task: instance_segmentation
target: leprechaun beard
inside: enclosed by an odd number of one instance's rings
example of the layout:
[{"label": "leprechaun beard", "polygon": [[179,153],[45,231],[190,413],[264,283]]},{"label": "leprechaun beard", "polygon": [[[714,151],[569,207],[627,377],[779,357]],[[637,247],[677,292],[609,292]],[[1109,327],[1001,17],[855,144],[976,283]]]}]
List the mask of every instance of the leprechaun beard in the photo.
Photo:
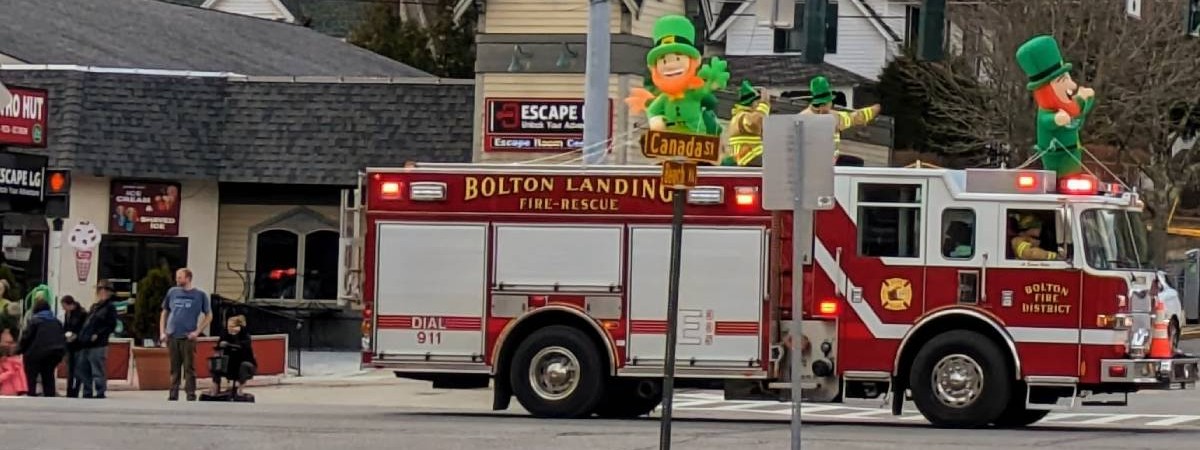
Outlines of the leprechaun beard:
[{"label": "leprechaun beard", "polygon": [[1052,111],[1065,111],[1070,117],[1075,118],[1081,113],[1081,107],[1074,101],[1062,101],[1057,94],[1052,85],[1047,84],[1034,91],[1034,99],[1039,108]]}]

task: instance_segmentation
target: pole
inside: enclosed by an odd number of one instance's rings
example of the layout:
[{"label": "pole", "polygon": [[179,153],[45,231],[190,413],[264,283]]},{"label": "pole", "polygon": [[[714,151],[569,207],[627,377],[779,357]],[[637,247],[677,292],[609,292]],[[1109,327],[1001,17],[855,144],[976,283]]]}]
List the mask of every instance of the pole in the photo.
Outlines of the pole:
[{"label": "pole", "polygon": [[607,133],[609,126],[608,97],[610,66],[610,22],[611,8],[608,0],[590,0],[587,40],[585,78],[584,132],[583,141],[583,164],[598,164],[602,162],[608,148]]},{"label": "pole", "polygon": [[[800,375],[803,367],[801,359],[802,346],[803,298],[804,288],[802,270],[793,270],[792,283],[791,324],[789,338],[791,343],[790,360],[790,374],[792,407],[791,430],[791,450],[801,450],[801,408],[802,386]],[[812,213],[804,207],[803,182],[795,182],[793,186],[793,267],[802,267],[811,251]],[[798,155],[794,158],[793,173],[793,180],[800,180],[804,173],[804,158]],[[798,123],[795,128],[796,142],[803,142],[803,129]]]},{"label": "pole", "polygon": [[63,294],[61,291],[61,283],[59,279],[61,258],[63,219],[56,217],[51,220],[51,229],[49,239],[49,248],[47,262],[48,271],[46,279],[53,293],[61,297]]},{"label": "pole", "polygon": [[681,246],[684,210],[687,194],[686,189],[674,189],[673,194],[673,212],[667,314],[666,344],[664,368],[662,415],[660,433],[660,450],[669,450],[671,446],[671,428],[677,332],[677,324],[681,258]]}]

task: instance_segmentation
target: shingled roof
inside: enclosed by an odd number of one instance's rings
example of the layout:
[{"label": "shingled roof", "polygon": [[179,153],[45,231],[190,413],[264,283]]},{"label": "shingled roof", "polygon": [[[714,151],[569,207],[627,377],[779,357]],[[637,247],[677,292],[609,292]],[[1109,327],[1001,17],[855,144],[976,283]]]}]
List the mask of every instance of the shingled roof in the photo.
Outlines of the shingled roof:
[{"label": "shingled roof", "polygon": [[127,68],[233,72],[246,75],[298,76],[372,76],[405,77],[431,76],[425,72],[302,26],[182,5],[184,0],[169,2],[154,0],[6,0],[0,3],[0,17],[5,17],[5,26],[0,28],[0,53],[30,64],[67,64]]},{"label": "shingled roof", "polygon": [[791,86],[807,88],[811,79],[818,75],[825,75],[834,86],[855,86],[870,82],[869,79],[829,63],[812,64],[804,62],[802,56],[792,55],[771,55],[751,56],[729,55],[724,57],[728,61],[732,80],[738,83],[743,79],[749,79],[752,84],[777,88],[782,88]]},{"label": "shingled roof", "polygon": [[344,185],[353,184],[358,170],[369,165],[402,165],[409,160],[429,162],[467,162],[471,161],[474,87],[470,81],[428,79],[388,80],[354,83],[347,82],[261,81],[243,77],[146,75],[65,70],[2,70],[0,78],[5,84],[48,89],[50,106],[48,155],[52,165],[98,176],[182,179],[213,179],[226,182]]}]

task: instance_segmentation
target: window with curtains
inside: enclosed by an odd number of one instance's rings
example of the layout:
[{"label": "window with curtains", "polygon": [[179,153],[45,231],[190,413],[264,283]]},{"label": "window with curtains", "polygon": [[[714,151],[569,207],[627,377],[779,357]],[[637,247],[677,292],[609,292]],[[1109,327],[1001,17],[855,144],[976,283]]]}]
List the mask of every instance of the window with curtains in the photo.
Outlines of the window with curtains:
[{"label": "window with curtains", "polygon": [[248,257],[253,281],[251,298],[257,300],[336,300],[337,294],[339,236],[335,222],[310,209],[301,207],[251,228]]}]

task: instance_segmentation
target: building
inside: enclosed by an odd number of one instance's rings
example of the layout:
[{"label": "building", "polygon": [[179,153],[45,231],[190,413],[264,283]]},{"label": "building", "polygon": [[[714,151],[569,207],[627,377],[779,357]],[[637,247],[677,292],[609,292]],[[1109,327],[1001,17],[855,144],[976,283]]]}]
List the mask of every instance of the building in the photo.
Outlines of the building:
[{"label": "building", "polygon": [[[349,35],[350,30],[362,20],[368,7],[373,2],[363,1],[329,0],[159,0],[171,3],[243,15],[295,24],[311,28],[321,33],[343,39]],[[412,17],[421,21],[433,3],[398,1],[397,6],[405,17]]]},{"label": "building", "polygon": [[[580,125],[584,92],[588,7],[574,3],[556,3],[537,0],[460,0],[455,13],[461,14],[472,9],[479,13],[477,47],[475,161],[520,161],[539,160],[549,162],[578,161],[582,135]],[[750,20],[731,11],[721,17],[722,2],[699,0],[624,0],[611,2],[611,53],[609,85],[611,133],[609,163],[644,163],[637,140],[645,119],[630,115],[624,101],[634,88],[642,87],[647,70],[645,56],[651,45],[653,25],[658,18],[671,13],[690,16],[701,37],[716,18]],[[798,55],[782,54],[759,60],[757,55],[729,55],[732,76],[729,91],[718,95],[723,104],[717,112],[727,121],[737,83],[746,78],[777,93],[795,91],[802,79],[805,90],[811,74],[825,73],[843,86],[870,81],[865,77],[827,63],[814,70],[797,71]],[[890,122],[883,117],[870,129],[847,133],[846,152],[863,156],[871,166],[889,164]],[[568,128],[575,126],[573,131],[547,134],[504,125],[504,117],[522,106],[569,112],[573,117],[547,120],[549,126]],[[805,103],[787,101],[777,107],[775,112],[798,111]],[[720,54],[720,47],[705,46],[706,54]],[[749,2],[728,2],[725,7]]]},{"label": "building", "polygon": [[[147,269],[161,265],[193,268],[197,286],[225,297],[295,309],[342,311],[335,301],[338,283],[339,208],[342,190],[356,185],[358,171],[368,165],[401,165],[408,161],[469,162],[474,87],[470,80],[444,80],[297,25],[148,0],[110,0],[95,3],[70,0],[13,0],[0,5],[0,14],[12,20],[0,33],[0,80],[8,85],[44,89],[50,94],[47,148],[21,151],[48,155],[50,166],[72,171],[71,198],[59,248],[49,241],[35,243],[47,255],[47,278],[58,293],[91,301],[91,288],[99,278],[116,280],[123,295],[131,295]],[[5,218],[5,238],[48,229],[45,217]],[[75,248],[70,233],[84,221],[94,227],[100,239]],[[279,48],[305,48],[305,52],[280,52]],[[357,346],[356,336],[344,343]]]}]

